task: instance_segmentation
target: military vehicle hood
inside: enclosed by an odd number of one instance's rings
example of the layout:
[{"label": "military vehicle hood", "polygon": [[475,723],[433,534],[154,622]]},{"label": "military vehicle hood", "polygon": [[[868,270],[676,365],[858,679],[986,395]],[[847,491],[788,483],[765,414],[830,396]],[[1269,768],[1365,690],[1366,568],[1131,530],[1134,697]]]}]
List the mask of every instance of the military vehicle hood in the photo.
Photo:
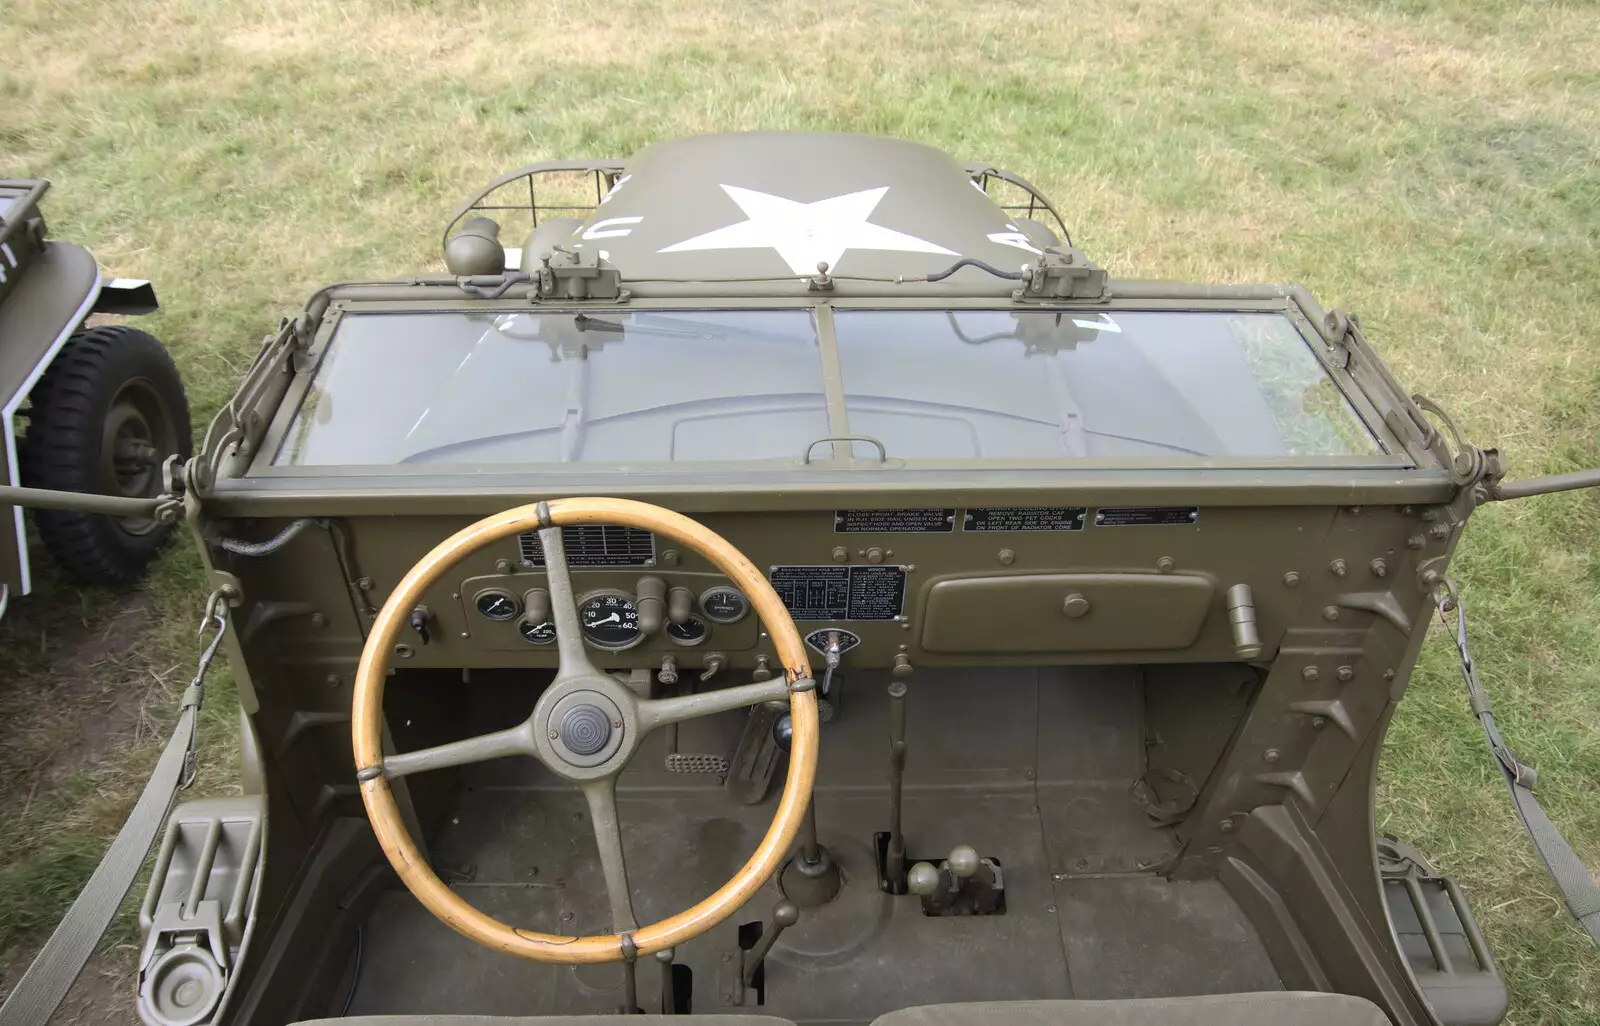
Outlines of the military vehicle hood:
[{"label": "military vehicle hood", "polygon": [[937,149],[907,141],[850,135],[790,133],[748,133],[700,137],[655,144],[628,161],[626,173],[567,244],[577,249],[597,248],[631,281],[647,278],[684,279],[810,275],[825,261],[835,274],[885,276],[926,274],[943,270],[962,257],[976,258],[1013,272],[1039,252],[1015,221],[979,188],[960,164]]}]

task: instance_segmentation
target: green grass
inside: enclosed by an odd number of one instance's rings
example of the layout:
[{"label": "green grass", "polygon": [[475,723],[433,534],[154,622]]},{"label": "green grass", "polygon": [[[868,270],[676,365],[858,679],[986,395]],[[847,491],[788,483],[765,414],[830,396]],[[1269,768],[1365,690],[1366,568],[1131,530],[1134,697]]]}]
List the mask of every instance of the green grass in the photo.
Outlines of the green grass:
[{"label": "green grass", "polygon": [[[1473,441],[1501,446],[1519,476],[1600,464],[1600,20],[1592,3],[1461,0],[998,3],[969,0],[882,0],[873,4],[479,3],[194,0],[147,3],[1,1],[0,134],[0,168],[54,179],[48,210],[56,233],[89,244],[111,271],[155,279],[166,308],[148,324],[178,354],[201,422],[223,401],[266,330],[324,280],[437,268],[436,231],[462,193],[509,167],[544,157],[626,155],[649,141],[694,132],[747,128],[838,129],[912,137],[1011,167],[1040,184],[1068,216],[1079,244],[1117,274],[1217,281],[1302,281],[1327,303],[1357,312],[1402,379],[1452,409]],[[1600,854],[1600,499],[1582,492],[1486,509],[1476,517],[1454,565],[1474,616],[1476,655],[1509,739],[1543,770],[1541,794],[1592,867]],[[1422,846],[1466,888],[1502,962],[1517,1023],[1600,1023],[1600,957],[1568,922],[1514,821],[1465,706],[1447,640],[1432,637],[1386,748],[1379,825]],[[28,759],[6,754],[0,777],[0,947],[35,934],[74,889],[96,839],[131,797],[129,768],[154,758],[150,740],[124,747],[26,804]],[[148,642],[123,662],[128,687],[156,672],[169,688],[186,679],[199,586],[191,555],[176,551],[156,575]],[[48,694],[49,662],[17,654],[8,690]],[[3,635],[9,646],[52,614],[14,608]],[[30,605],[75,606],[75,592],[59,589]],[[87,616],[106,615],[108,596],[89,596]],[[212,737],[228,733],[218,700]]]}]

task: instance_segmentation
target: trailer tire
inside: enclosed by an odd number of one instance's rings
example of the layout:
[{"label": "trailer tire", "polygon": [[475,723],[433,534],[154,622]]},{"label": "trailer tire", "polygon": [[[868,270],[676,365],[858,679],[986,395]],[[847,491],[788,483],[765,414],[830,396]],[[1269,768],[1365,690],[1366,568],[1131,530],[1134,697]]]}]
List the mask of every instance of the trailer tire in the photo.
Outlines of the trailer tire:
[{"label": "trailer tire", "polygon": [[[109,325],[78,330],[64,345],[31,392],[28,429],[19,453],[22,482],[32,487],[138,497],[155,496],[162,491],[162,463],[174,453],[186,460],[192,453],[190,414],[180,376],[168,351],[151,335],[127,326]],[[134,583],[173,537],[175,525],[158,523],[153,518],[118,517],[57,510],[36,510],[34,523],[46,548],[71,575],[93,585]]]}]

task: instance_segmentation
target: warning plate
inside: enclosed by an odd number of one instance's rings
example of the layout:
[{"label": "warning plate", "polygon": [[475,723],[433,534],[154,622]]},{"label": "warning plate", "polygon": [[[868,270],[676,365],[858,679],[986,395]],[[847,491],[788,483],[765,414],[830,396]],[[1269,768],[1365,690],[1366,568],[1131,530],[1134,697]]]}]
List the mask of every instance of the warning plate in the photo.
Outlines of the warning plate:
[{"label": "warning plate", "polygon": [[1198,520],[1199,510],[1195,507],[1118,507],[1114,508],[1100,508],[1096,510],[1094,522],[1096,527],[1160,526],[1194,525]]},{"label": "warning plate", "polygon": [[964,513],[963,530],[973,532],[1029,532],[1078,531],[1084,528],[1086,513],[1086,507],[1010,507],[1006,508],[969,508]]},{"label": "warning plate", "polygon": [[902,616],[905,588],[905,567],[897,565],[863,565],[857,566],[818,565],[814,566],[774,566],[770,571],[771,583],[795,620],[895,620]]},{"label": "warning plate", "polygon": [[954,531],[955,509],[909,508],[905,509],[856,509],[834,510],[834,533],[948,533]]}]

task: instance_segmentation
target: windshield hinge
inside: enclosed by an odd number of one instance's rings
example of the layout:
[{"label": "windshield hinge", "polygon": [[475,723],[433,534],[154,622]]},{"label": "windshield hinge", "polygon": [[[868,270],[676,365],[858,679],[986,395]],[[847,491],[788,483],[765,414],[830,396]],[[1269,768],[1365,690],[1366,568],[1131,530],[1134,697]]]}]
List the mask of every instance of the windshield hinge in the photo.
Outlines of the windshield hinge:
[{"label": "windshield hinge", "polygon": [[532,274],[533,289],[530,296],[535,302],[550,300],[566,301],[596,299],[609,299],[620,303],[629,301],[630,293],[622,288],[620,271],[592,250],[576,251],[556,246],[538,265]]},{"label": "windshield hinge", "polygon": [[1031,264],[1023,268],[1020,288],[1013,291],[1013,301],[1020,302],[1065,299],[1108,299],[1107,286],[1108,276],[1105,270],[1088,259],[1082,250],[1069,247],[1049,247]]}]

